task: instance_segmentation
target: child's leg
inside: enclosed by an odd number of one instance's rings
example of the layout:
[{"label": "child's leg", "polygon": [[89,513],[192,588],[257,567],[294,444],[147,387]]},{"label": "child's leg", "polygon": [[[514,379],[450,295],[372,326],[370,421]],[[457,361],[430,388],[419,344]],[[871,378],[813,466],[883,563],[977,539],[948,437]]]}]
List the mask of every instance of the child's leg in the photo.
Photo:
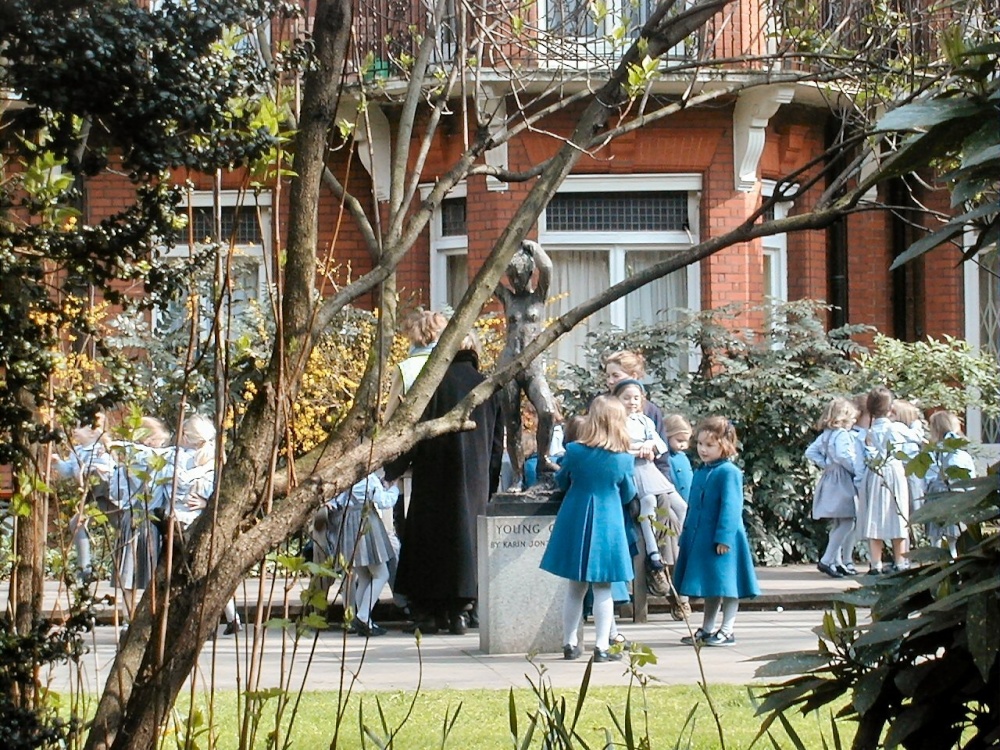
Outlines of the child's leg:
[{"label": "child's leg", "polygon": [[366,624],[371,624],[371,614],[376,603],[389,578],[388,567],[386,563],[379,563],[374,565],[364,566],[359,566],[356,570],[358,582],[355,592],[355,607],[356,617]]},{"label": "child's leg", "polygon": [[224,616],[227,623],[225,634],[233,634],[242,630],[242,624],[236,609],[235,599],[231,598],[224,607]]},{"label": "child's leg", "polygon": [[655,532],[652,525],[651,520],[656,517],[656,509],[657,503],[655,495],[649,494],[640,498],[639,521],[643,539],[645,553],[650,561],[661,563],[661,558]]},{"label": "child's leg", "polygon": [[908,550],[908,538],[895,538],[891,540],[894,564],[899,569],[908,568],[910,563],[906,560],[905,555]]},{"label": "child's leg", "polygon": [[715,632],[715,627],[716,621],[722,602],[722,597],[704,597],[704,609],[702,629],[706,635]]},{"label": "child's leg", "polygon": [[847,519],[843,519],[846,530],[841,543],[841,548],[838,554],[839,559],[844,566],[853,571],[854,559],[854,549],[856,541],[856,523],[854,519]]},{"label": "child's leg", "polygon": [[882,568],[882,555],[884,544],[881,539],[868,539],[869,549],[869,557],[870,567],[872,571],[881,572]]},{"label": "child's leg", "polygon": [[578,630],[582,618],[584,598],[590,585],[586,582],[568,581],[564,600],[563,621],[564,645],[575,647],[578,643]]},{"label": "child's leg", "polygon": [[722,599],[722,623],[720,628],[720,632],[727,637],[732,636],[736,617],[738,611],[739,599],[732,597],[726,597]]},{"label": "child's leg", "polygon": [[70,528],[77,557],[77,566],[83,580],[91,575],[92,568],[90,539],[86,526],[86,518],[82,512],[74,515],[70,522]]},{"label": "child's leg", "polygon": [[594,600],[595,646],[598,650],[607,651],[610,646],[610,635],[612,624],[614,620],[614,607],[610,583],[593,583]]},{"label": "child's leg", "polygon": [[842,556],[842,551],[845,539],[851,534],[853,523],[853,519],[841,518],[833,519],[828,539],[828,543],[820,561],[827,566],[834,567],[843,563]]}]

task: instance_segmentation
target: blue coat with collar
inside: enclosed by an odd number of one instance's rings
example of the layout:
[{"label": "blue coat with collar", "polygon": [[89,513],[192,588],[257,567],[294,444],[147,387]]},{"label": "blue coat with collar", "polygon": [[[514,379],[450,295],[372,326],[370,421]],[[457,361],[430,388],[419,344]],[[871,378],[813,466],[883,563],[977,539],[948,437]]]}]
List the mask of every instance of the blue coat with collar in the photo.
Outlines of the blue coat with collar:
[{"label": "blue coat with collar", "polygon": [[632,559],[628,547],[623,506],[629,503],[636,493],[632,477],[634,459],[629,453],[618,453],[577,443],[569,443],[554,480],[566,493],[556,517],[550,539],[540,564],[542,569],[561,577],[576,581],[599,583],[631,581],[634,576]]},{"label": "blue coat with collar", "polygon": [[[679,552],[674,571],[674,583],[680,594],[697,597],[751,598],[760,594],[743,519],[743,475],[739,468],[728,459],[722,459],[703,466],[695,471],[690,493],[688,511],[679,541]],[[730,550],[722,556],[716,553],[716,544],[726,544]]]}]

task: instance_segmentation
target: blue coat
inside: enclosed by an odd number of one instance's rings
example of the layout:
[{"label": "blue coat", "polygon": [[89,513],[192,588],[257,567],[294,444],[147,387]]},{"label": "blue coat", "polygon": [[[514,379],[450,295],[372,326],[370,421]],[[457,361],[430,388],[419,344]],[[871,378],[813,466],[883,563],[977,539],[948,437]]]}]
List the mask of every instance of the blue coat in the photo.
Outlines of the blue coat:
[{"label": "blue coat", "polygon": [[693,479],[693,472],[691,463],[687,454],[683,452],[678,452],[671,449],[669,452],[669,463],[672,482],[683,499],[687,502],[690,495],[691,486]]},{"label": "blue coat", "polygon": [[[687,514],[679,542],[679,552],[673,575],[676,588],[681,594],[696,597],[714,597],[747,598],[756,596],[760,593],[743,519],[743,475],[739,468],[726,458],[698,468],[694,475]],[[716,544],[726,544],[730,551],[722,555],[716,553]]]},{"label": "blue coat", "polygon": [[576,443],[569,443],[555,479],[557,485],[567,491],[555,520],[551,536],[540,565],[542,569],[569,580],[593,582],[620,582],[633,580],[634,573],[625,530],[625,516],[623,508],[636,495],[632,475],[634,460],[628,453],[617,453]]}]

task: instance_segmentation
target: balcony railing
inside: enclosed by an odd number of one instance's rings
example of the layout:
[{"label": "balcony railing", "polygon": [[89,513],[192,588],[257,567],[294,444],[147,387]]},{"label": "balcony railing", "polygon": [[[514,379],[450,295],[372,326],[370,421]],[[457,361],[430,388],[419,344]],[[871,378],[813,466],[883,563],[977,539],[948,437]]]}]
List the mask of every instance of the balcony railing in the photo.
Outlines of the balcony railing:
[{"label": "balcony railing", "polygon": [[[458,0],[427,0],[356,0],[356,42],[362,64],[353,70],[370,78],[393,78],[403,75],[416,57],[420,41],[435,27],[438,31],[432,65],[447,68],[458,62],[506,73],[558,69],[598,71],[614,65],[658,5],[658,0],[605,0],[607,12],[597,16],[590,0],[482,0],[476,5]],[[894,0],[876,5],[873,0],[819,0],[794,4],[783,0],[734,0],[699,29],[664,55],[664,70],[690,61],[724,60],[727,69],[751,69],[762,65],[761,58],[780,50],[790,53],[793,67],[811,65],[809,45],[856,50],[868,44],[874,55],[934,54],[938,31],[953,20],[954,11],[927,12],[933,0]],[[880,47],[872,41],[876,23],[904,30],[891,44]],[[670,12],[679,14],[696,0],[677,0]],[[440,6],[438,20],[432,17],[433,8]]]},{"label": "balcony railing", "polygon": [[[436,23],[429,6],[441,5],[433,0],[414,2],[407,0],[359,0],[356,9],[356,41],[362,70],[354,70],[370,78],[392,78],[403,74],[417,54],[419,44],[431,28],[438,28],[433,64],[443,66],[472,59],[479,66],[508,71],[567,67],[575,70],[605,68],[615,63],[635,38],[658,4],[657,0],[609,0],[607,12],[597,16],[589,0],[539,0],[527,3],[522,0],[487,0],[476,7],[476,13],[471,13],[469,4],[453,0],[445,0]],[[663,56],[667,64],[709,57],[737,58],[742,54],[760,54],[766,41],[764,26],[755,13],[745,13],[745,4],[752,0],[736,0],[695,34],[676,45]],[[687,8],[691,0],[677,0],[671,12],[676,14]]]}]

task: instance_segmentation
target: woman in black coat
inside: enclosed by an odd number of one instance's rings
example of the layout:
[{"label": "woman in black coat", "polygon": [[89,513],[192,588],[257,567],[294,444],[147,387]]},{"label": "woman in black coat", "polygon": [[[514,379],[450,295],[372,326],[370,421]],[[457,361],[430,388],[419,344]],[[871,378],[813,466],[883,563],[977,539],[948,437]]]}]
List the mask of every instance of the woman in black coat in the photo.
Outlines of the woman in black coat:
[{"label": "woman in black coat", "polygon": [[[499,397],[495,395],[474,409],[470,418],[477,424],[473,430],[442,435],[422,442],[385,467],[387,480],[396,478],[412,467],[412,483],[394,590],[408,599],[418,627],[425,633],[434,633],[445,618],[452,633],[462,634],[468,625],[467,614],[478,596],[477,573],[477,517],[485,512],[490,496],[497,490],[503,447],[503,432]],[[422,421],[442,417],[485,379],[478,369],[478,357],[473,340],[469,347],[457,352],[424,412]]]}]

